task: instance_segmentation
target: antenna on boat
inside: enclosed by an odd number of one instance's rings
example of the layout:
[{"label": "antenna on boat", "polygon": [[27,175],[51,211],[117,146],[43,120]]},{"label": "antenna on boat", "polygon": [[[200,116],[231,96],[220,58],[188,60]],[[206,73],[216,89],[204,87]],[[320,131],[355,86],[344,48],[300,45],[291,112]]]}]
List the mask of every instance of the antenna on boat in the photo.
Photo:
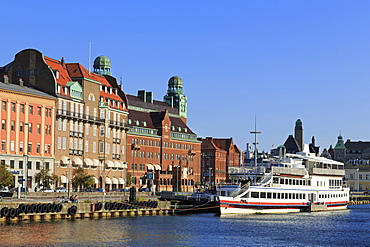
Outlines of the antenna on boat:
[{"label": "antenna on boat", "polygon": [[255,115],[255,130],[250,132],[250,134],[254,134],[255,138],[255,139],[254,143],[253,143],[255,147],[254,151],[254,155],[255,165],[257,168],[257,158],[258,154],[257,145],[258,144],[257,141],[257,134],[261,134],[261,133],[259,130],[258,132],[256,128],[257,124],[257,120]]}]

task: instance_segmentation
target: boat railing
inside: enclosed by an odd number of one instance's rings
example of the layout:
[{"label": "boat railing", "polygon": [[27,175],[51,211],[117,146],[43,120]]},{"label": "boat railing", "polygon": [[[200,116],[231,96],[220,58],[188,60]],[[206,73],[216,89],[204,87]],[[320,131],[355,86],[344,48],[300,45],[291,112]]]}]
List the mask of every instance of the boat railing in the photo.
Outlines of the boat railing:
[{"label": "boat railing", "polygon": [[243,193],[249,189],[250,185],[249,181],[248,183],[245,184],[241,187],[237,189],[230,194],[231,197],[235,197]]}]

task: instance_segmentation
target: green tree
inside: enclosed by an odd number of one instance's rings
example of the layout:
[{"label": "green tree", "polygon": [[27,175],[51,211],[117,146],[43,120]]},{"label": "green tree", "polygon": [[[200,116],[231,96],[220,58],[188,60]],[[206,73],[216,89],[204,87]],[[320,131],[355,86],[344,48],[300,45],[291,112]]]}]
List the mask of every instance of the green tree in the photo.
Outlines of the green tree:
[{"label": "green tree", "polygon": [[84,190],[84,188],[92,188],[93,184],[94,186],[95,181],[93,177],[93,175],[89,175],[82,167],[79,167],[75,169],[73,175],[74,175],[72,179],[72,186],[76,191],[79,187],[80,190]]},{"label": "green tree", "polygon": [[0,164],[0,188],[12,185],[13,183],[13,174],[7,170],[7,168],[4,162],[3,162],[1,163]]},{"label": "green tree", "polygon": [[127,172],[126,177],[126,187],[130,187],[132,182],[132,176],[130,172]]},{"label": "green tree", "polygon": [[37,183],[41,185],[42,183],[43,188],[49,188],[50,186],[51,185],[55,183],[55,180],[56,182],[58,178],[59,177],[54,174],[50,174],[50,170],[48,169],[41,169],[40,172],[36,173],[34,176],[36,183]]}]

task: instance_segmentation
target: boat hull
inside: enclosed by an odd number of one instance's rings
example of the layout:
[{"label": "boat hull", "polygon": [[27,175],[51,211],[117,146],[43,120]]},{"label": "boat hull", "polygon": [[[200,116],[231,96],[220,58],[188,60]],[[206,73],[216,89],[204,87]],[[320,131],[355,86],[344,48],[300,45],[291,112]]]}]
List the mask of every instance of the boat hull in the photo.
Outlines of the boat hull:
[{"label": "boat hull", "polygon": [[344,201],[328,204],[321,204],[317,203],[311,204],[305,202],[299,203],[247,203],[239,201],[235,201],[227,200],[229,198],[220,198],[220,215],[237,214],[274,214],[285,213],[306,212],[317,211],[338,210],[342,210],[347,209],[348,201]]}]

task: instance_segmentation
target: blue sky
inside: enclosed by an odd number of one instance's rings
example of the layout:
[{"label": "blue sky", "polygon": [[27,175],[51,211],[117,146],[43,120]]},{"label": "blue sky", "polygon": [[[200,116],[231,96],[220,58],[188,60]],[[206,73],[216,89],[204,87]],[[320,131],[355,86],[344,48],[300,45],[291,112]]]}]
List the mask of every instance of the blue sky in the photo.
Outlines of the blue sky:
[{"label": "blue sky", "polygon": [[201,137],[211,136],[219,138],[232,137],[240,148],[245,149],[245,143],[253,141],[254,119],[257,115],[257,129],[263,133],[257,137],[261,150],[269,151],[272,146],[283,144],[289,134],[293,134],[296,119],[301,118],[305,131],[305,143],[309,143],[313,135],[317,144],[324,148],[335,144],[340,130],[344,139],[369,140],[370,115],[369,110],[370,76],[370,1],[236,1],[121,1],[1,1],[0,67],[11,62],[17,52],[27,48],[34,48],[55,59],[65,58],[66,62],[77,62],[89,67],[88,53],[89,41],[92,45],[92,60],[99,55],[110,57],[113,75],[118,78],[122,77],[124,91],[128,94],[136,94],[138,90],[153,91],[155,99],[162,100],[166,93],[168,79],[175,74],[184,80],[185,93],[188,98],[188,126]]}]

